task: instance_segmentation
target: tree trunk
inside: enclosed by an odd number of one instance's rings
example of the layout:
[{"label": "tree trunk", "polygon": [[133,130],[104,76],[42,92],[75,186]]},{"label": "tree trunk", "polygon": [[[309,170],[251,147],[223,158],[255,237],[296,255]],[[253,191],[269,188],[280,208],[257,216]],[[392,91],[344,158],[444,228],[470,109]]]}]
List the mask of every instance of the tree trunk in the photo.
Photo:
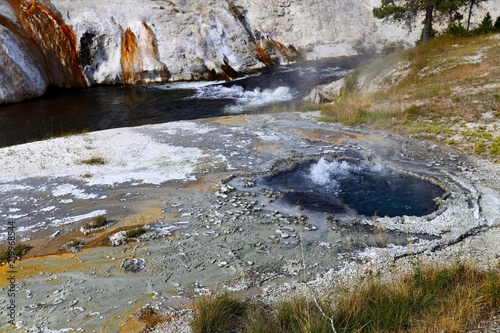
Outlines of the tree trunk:
[{"label": "tree trunk", "polygon": [[424,42],[429,41],[432,37],[432,25],[433,17],[434,5],[432,4],[427,4],[426,8],[426,12],[424,24],[424,29],[422,37],[422,41]]},{"label": "tree trunk", "polygon": [[475,3],[475,1],[474,0],[470,0],[470,4],[468,16],[467,25],[467,30],[468,32],[470,28],[470,24],[473,8],[473,7]]}]

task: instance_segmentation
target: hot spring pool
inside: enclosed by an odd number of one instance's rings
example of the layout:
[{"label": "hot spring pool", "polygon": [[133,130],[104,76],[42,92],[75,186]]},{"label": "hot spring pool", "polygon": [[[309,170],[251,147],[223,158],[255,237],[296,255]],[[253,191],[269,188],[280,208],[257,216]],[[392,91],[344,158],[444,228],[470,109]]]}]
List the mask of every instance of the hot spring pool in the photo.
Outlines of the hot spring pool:
[{"label": "hot spring pool", "polygon": [[407,215],[412,216],[424,216],[437,210],[436,199],[443,196],[444,190],[436,184],[412,175],[387,168],[381,165],[360,161],[337,160],[331,161],[321,158],[320,160],[310,163],[300,164],[291,170],[264,178],[265,185],[274,189],[284,191],[284,199],[291,204],[299,205],[306,209],[332,213],[337,213],[351,209],[362,215],[369,216],[386,216],[391,217]]}]

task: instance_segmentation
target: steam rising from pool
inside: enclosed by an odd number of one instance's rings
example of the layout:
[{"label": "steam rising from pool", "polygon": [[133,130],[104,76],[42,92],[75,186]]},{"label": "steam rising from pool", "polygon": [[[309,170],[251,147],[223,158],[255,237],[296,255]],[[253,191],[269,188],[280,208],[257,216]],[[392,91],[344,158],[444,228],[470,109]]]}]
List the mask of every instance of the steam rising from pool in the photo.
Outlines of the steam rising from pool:
[{"label": "steam rising from pool", "polygon": [[[429,214],[437,209],[435,198],[441,197],[444,193],[443,189],[432,183],[411,175],[388,169],[379,164],[374,164],[362,161],[351,162],[343,160],[330,162],[322,158],[318,162],[302,164],[293,169],[265,179],[266,185],[279,190],[292,190],[293,195],[289,193],[285,195],[285,199],[293,204],[299,204],[308,209],[338,212],[339,202],[363,215],[370,216],[387,216],[391,217],[406,215],[422,216]],[[337,198],[333,205],[327,204],[333,200],[316,199],[313,205],[310,192],[317,196]],[[298,193],[304,193],[303,201]]]}]

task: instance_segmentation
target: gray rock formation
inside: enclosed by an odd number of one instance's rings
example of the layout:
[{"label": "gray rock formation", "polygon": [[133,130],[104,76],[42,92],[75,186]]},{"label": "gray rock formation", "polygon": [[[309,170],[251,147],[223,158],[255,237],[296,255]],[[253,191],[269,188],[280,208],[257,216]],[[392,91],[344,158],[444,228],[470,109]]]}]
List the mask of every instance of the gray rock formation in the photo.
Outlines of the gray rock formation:
[{"label": "gray rock formation", "polygon": [[219,1],[191,0],[111,1],[89,0],[41,0],[30,2],[19,0],[0,0],[1,17],[0,58],[2,63],[0,84],[0,102],[12,102],[43,94],[48,85],[65,86],[77,86],[99,84],[164,82],[170,80],[231,79],[241,74],[277,64],[293,61],[299,57],[308,59],[357,54],[355,47],[371,46],[382,43],[391,30],[401,37],[405,33],[400,29],[380,29],[381,24],[372,18],[371,9],[378,1],[360,0],[355,2],[316,0],[301,1],[279,0],[264,1],[234,0]]},{"label": "gray rock formation", "polygon": [[342,0],[231,0],[217,1],[195,0],[31,0],[0,0],[0,102],[12,102],[43,94],[48,85],[65,86],[82,86],[96,84],[167,82],[179,80],[228,79],[268,66],[285,63],[301,58],[310,59],[356,54],[360,49],[379,50],[390,41],[412,42],[418,34],[408,35],[402,27],[387,24],[373,18],[372,8],[380,4],[380,0],[360,0],[347,2]]}]

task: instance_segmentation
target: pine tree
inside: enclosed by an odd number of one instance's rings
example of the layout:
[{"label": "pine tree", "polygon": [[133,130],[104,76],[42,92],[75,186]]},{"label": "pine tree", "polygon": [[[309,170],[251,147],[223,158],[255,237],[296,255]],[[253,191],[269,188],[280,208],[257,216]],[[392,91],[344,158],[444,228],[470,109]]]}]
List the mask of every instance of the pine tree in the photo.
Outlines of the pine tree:
[{"label": "pine tree", "polygon": [[478,8],[482,2],[489,0],[382,0],[381,6],[373,8],[373,13],[376,18],[388,21],[397,22],[403,22],[410,31],[413,29],[418,19],[421,14],[425,15],[422,37],[422,41],[428,41],[433,35],[433,24],[436,17],[441,19],[446,18],[449,26],[463,19],[462,11],[466,11],[468,15],[467,22],[467,30],[469,30],[471,18],[474,8]]}]

